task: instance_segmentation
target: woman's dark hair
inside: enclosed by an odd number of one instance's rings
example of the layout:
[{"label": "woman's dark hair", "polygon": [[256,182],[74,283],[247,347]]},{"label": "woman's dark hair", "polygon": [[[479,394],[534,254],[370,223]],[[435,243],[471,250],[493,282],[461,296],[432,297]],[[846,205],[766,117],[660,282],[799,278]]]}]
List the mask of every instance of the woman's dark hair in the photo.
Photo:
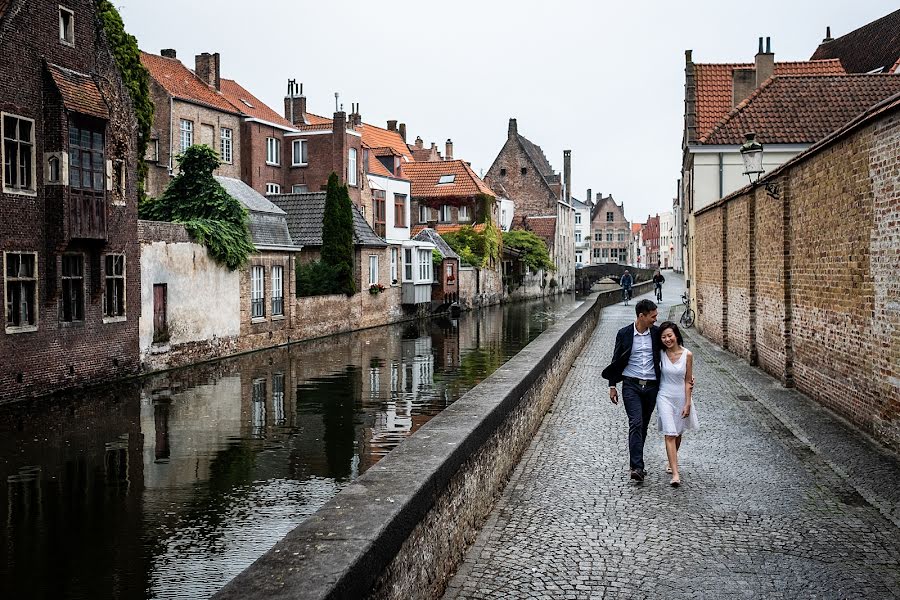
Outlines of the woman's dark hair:
[{"label": "woman's dark hair", "polygon": [[673,332],[679,345],[683,347],[683,338],[679,328],[677,324],[671,321],[667,321],[662,323],[659,327],[660,335],[667,329],[671,329]]}]

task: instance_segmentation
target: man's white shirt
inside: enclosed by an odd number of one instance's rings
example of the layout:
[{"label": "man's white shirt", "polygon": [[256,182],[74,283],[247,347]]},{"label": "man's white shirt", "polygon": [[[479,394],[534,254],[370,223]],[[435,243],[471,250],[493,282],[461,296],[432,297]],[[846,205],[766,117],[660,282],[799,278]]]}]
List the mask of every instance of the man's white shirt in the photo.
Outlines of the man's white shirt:
[{"label": "man's white shirt", "polygon": [[631,352],[628,364],[623,372],[623,376],[639,379],[648,380],[656,380],[656,375],[654,367],[651,328],[649,328],[643,333],[638,332],[637,328],[633,324],[633,339]]}]

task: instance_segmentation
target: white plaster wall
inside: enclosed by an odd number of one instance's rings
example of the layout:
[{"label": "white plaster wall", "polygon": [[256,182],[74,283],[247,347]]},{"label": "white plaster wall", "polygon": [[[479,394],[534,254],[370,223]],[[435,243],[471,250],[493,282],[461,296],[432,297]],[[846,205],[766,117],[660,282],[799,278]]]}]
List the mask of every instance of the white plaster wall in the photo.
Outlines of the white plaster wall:
[{"label": "white plaster wall", "polygon": [[[743,160],[736,146],[734,152],[723,153],[723,195],[719,196],[719,153],[698,153],[694,155],[694,211],[698,211],[725,196],[745,186],[749,183],[747,176],[743,174],[744,169]],[[763,167],[768,173],[800,153],[801,150],[783,151],[767,148],[764,152]]]},{"label": "white plaster wall", "polygon": [[141,244],[141,300],[142,310],[139,322],[139,335],[141,355],[149,353],[153,337],[153,284],[167,284],[167,319],[171,336],[169,341],[171,345],[240,335],[240,299],[239,270],[230,271],[214,262],[202,245],[191,243],[176,243],[155,242]]},{"label": "white plaster wall", "polygon": [[[385,190],[385,227],[386,239],[391,243],[410,239],[411,199],[411,184],[407,181],[369,174],[368,178],[371,187]],[[406,196],[406,227],[397,227],[395,222],[394,205],[394,194],[402,194]]]},{"label": "white plaster wall", "polygon": [[505,198],[498,198],[498,212],[501,230],[504,231],[509,231],[511,226],[515,211],[515,205],[513,201]]},{"label": "white plaster wall", "polygon": [[660,268],[672,268],[674,260],[674,235],[675,217],[671,211],[659,213],[660,223]]}]

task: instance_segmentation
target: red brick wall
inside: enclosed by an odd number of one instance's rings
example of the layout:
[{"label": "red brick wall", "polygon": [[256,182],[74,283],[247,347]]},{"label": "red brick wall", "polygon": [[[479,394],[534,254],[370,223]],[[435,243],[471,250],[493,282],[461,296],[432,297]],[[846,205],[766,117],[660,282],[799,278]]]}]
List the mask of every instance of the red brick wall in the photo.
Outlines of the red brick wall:
[{"label": "red brick wall", "polygon": [[[720,344],[725,341],[724,332],[725,323],[724,312],[724,291],[723,278],[725,265],[722,259],[723,253],[723,227],[724,211],[716,210],[695,216],[696,227],[695,240],[697,259],[697,268],[694,279],[697,307],[697,328],[707,337]],[[705,260],[698,258],[703,256]]]},{"label": "red brick wall", "polygon": [[729,349],[743,358],[750,360],[750,319],[743,316],[749,315],[751,290],[749,286],[750,278],[750,242],[749,197],[741,197],[729,204],[725,215],[727,241],[726,245],[727,299],[727,340]]},{"label": "red brick wall", "polygon": [[[535,166],[516,139],[508,139],[484,178],[485,183],[497,194],[508,198],[515,203],[515,217],[539,215],[556,215],[558,196],[549,189]],[[522,174],[522,168],[526,169],[526,174]],[[500,174],[505,168],[505,175]]]}]

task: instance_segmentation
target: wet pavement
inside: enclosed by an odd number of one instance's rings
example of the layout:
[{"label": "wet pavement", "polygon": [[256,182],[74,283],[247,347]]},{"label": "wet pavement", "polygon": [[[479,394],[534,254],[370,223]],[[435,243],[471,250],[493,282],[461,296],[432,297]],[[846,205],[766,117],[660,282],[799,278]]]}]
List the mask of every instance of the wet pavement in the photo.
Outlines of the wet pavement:
[{"label": "wet pavement", "polygon": [[[606,383],[599,375],[611,356],[615,330],[633,320],[633,305],[604,308],[598,328],[574,366],[530,448],[526,452],[494,510],[446,592],[448,598],[900,598],[900,462],[836,416],[688,330],[684,344],[695,353],[695,406],[702,429],[687,433],[679,457],[683,485],[676,490],[668,485],[662,436],[656,431],[655,413],[644,454],[649,474],[642,486],[629,481],[624,409],[609,402]],[[681,294],[683,281],[668,272],[664,295],[673,299]],[[666,316],[673,303],[667,299],[659,312]]]}]

